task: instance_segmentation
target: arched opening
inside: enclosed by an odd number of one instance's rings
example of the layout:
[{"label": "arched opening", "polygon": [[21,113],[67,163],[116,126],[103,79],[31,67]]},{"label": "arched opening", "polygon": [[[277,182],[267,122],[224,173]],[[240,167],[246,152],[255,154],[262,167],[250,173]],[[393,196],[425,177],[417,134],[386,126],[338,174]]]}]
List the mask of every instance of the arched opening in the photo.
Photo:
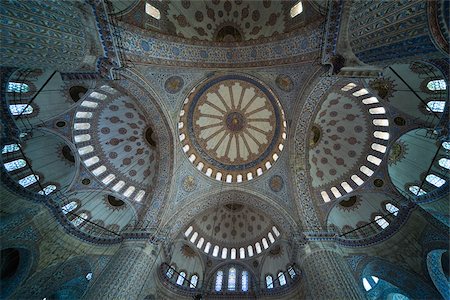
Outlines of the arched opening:
[{"label": "arched opening", "polygon": [[70,87],[69,92],[71,98],[75,103],[79,101],[86,93],[88,90],[88,89],[82,86],[76,85],[78,86],[74,86]]}]

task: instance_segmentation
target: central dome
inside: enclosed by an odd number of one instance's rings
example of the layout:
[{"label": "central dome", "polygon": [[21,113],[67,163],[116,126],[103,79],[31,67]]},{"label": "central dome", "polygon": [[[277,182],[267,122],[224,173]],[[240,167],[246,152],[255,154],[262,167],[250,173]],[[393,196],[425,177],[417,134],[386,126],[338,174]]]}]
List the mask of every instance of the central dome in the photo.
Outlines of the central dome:
[{"label": "central dome", "polygon": [[181,118],[179,123],[180,137],[183,147],[191,162],[208,176],[227,182],[239,182],[250,180],[268,170],[277,159],[283,148],[283,143],[286,136],[286,124],[281,106],[273,92],[261,82],[244,75],[221,75],[201,83],[188,97],[180,114]]}]

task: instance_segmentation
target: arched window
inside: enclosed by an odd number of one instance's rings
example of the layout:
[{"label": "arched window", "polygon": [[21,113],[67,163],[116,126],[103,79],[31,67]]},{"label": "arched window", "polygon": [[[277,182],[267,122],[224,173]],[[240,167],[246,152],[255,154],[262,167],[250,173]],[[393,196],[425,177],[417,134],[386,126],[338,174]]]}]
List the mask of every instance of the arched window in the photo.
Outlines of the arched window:
[{"label": "arched window", "polygon": [[248,252],[248,256],[251,257],[254,255],[252,244],[251,246],[250,244],[247,248]]},{"label": "arched window", "polygon": [[219,253],[219,246],[215,245],[217,246],[214,246],[212,255],[215,257],[217,257]]},{"label": "arched window", "polygon": [[21,159],[16,159],[18,160],[11,161],[4,164],[5,169],[8,171],[13,171],[22,168],[26,166],[26,164],[25,160]]},{"label": "arched window", "polygon": [[23,187],[27,187],[37,182],[38,179],[39,181],[39,176],[32,174],[31,174],[19,180],[19,184],[23,186]]},{"label": "arched window", "polygon": [[266,279],[266,288],[268,289],[272,289],[273,287],[273,279],[271,275],[267,275],[265,279]]},{"label": "arched window", "polygon": [[236,269],[233,267],[229,269],[228,278],[228,290],[231,291],[235,291],[236,289]]},{"label": "arched window", "polygon": [[262,242],[264,249],[267,249],[269,246],[266,238],[264,238],[263,237]]},{"label": "arched window", "polygon": [[261,246],[259,242],[256,242],[255,247],[256,251],[258,254],[262,252]]},{"label": "arched window", "polygon": [[8,144],[10,145],[5,145],[2,149],[2,154],[4,154],[14,152],[19,150],[20,149],[18,144]]},{"label": "arched window", "polygon": [[414,186],[416,185],[409,187],[409,191],[415,195],[416,196],[421,196],[426,194],[426,190],[425,192],[424,190],[419,188],[419,186]]},{"label": "arched window", "polygon": [[291,7],[290,11],[290,15],[292,19],[293,18],[302,13],[303,9],[302,1],[298,1],[295,5]]},{"label": "arched window", "polygon": [[194,232],[194,233],[190,239],[190,240],[193,244],[196,240],[198,236],[198,232]]},{"label": "arched window", "polygon": [[227,249],[225,246],[222,250],[222,254],[221,257],[222,259],[226,259],[227,257]]},{"label": "arched window", "polygon": [[375,218],[374,218],[377,224],[383,229],[386,229],[384,228],[388,227],[389,223],[381,216],[375,216]]},{"label": "arched window", "polygon": [[444,168],[449,169],[450,169],[450,159],[446,158],[443,158],[439,159],[439,165]]},{"label": "arched window", "polygon": [[248,290],[248,272],[246,271],[242,271],[241,282],[241,289],[243,292],[247,292]]},{"label": "arched window", "polygon": [[197,244],[197,248],[201,249],[203,245],[204,241],[204,239],[205,238],[201,237],[198,242]]},{"label": "arched window", "polygon": [[274,226],[273,225],[272,229],[274,233],[277,237],[281,234],[280,233],[276,227]]},{"label": "arched window", "polygon": [[87,213],[84,212],[82,213],[74,219],[72,221],[73,225],[77,227],[84,223],[89,217],[88,217]]},{"label": "arched window", "polygon": [[284,274],[281,270],[278,274],[278,277],[280,286],[282,286],[286,285],[286,279]]},{"label": "arched window", "polygon": [[444,79],[440,79],[438,80],[432,80],[428,82],[427,87],[430,91],[433,91],[446,90],[446,83]]},{"label": "arched window", "polygon": [[427,111],[438,112],[443,112],[445,108],[445,101],[437,101],[433,100],[428,102],[426,107]]},{"label": "arched window", "polygon": [[44,189],[38,192],[39,194],[44,195],[48,195],[57,189],[58,188],[54,185],[47,185]]},{"label": "arched window", "polygon": [[293,267],[291,266],[288,267],[288,272],[292,280],[296,275],[296,273]]},{"label": "arched window", "polygon": [[219,270],[216,275],[215,287],[215,291],[217,291],[218,292],[222,290],[223,276],[223,271],[221,270]]},{"label": "arched window", "polygon": [[198,275],[195,274],[191,276],[190,284],[190,288],[195,288],[197,287],[198,279]]},{"label": "arched window", "polygon": [[193,230],[193,228],[191,225],[185,232],[185,236],[188,237]]},{"label": "arched window", "polygon": [[167,270],[166,275],[170,280],[173,276],[174,272],[174,266],[169,266],[171,267]]},{"label": "arched window", "polygon": [[92,279],[93,273],[89,272],[91,273],[87,273],[86,276],[85,276],[88,281],[90,281]]},{"label": "arched window", "polygon": [[245,257],[245,250],[242,246],[239,250],[239,255],[241,259],[244,259]]},{"label": "arched window", "polygon": [[450,142],[443,142],[442,145],[443,148],[447,150],[450,150]]},{"label": "arched window", "polygon": [[274,244],[275,240],[271,232],[269,232],[268,235],[269,240],[272,244],[273,242]]},{"label": "arched window", "polygon": [[25,104],[11,104],[13,105],[9,105],[9,107],[11,114],[15,116],[18,115],[27,115],[32,113],[33,112],[33,108],[31,105]]},{"label": "arched window", "polygon": [[372,276],[368,278],[363,278],[363,286],[366,291],[368,291],[370,290],[378,283],[379,279],[379,278],[375,276]]},{"label": "arched window", "polygon": [[388,211],[394,215],[395,216],[399,215],[398,214],[399,209],[394,205],[391,203],[387,203],[385,206],[387,211]]},{"label": "arched window", "polygon": [[440,187],[444,184],[445,184],[445,180],[436,175],[432,174],[430,174],[426,176],[426,181],[439,188]]},{"label": "arched window", "polygon": [[66,214],[76,209],[78,205],[76,201],[71,201],[71,202],[67,204],[62,207],[62,211],[65,215]]},{"label": "arched window", "polygon": [[230,251],[230,258],[232,259],[236,259],[236,249],[234,248],[233,247]]},{"label": "arched window", "polygon": [[29,87],[28,85],[24,83],[12,82],[8,82],[7,92],[9,92],[24,93],[29,92]]},{"label": "arched window", "polygon": [[186,273],[183,271],[179,273],[176,283],[178,285],[182,285],[184,284],[185,276],[186,278]]}]

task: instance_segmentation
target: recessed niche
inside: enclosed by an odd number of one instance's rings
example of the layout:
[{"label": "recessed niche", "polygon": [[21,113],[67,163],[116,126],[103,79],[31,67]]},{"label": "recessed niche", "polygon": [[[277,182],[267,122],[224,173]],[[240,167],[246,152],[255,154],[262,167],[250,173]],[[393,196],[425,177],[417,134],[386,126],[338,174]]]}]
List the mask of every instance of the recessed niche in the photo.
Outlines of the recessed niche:
[{"label": "recessed niche", "polygon": [[230,204],[226,204],[225,206],[228,210],[233,211],[238,211],[242,209],[243,207],[243,205],[242,204],[232,203]]},{"label": "recessed niche", "polygon": [[157,145],[155,140],[153,136],[153,129],[150,127],[148,127],[145,132],[145,139],[150,146],[155,147]]},{"label": "recessed niche", "polygon": [[215,40],[221,42],[238,42],[242,41],[242,36],[239,30],[232,26],[228,25],[227,25],[218,30]]},{"label": "recessed niche", "polygon": [[340,201],[339,204],[340,205],[347,208],[352,207],[354,204],[355,206],[356,200],[357,202],[357,198],[356,196],[352,196],[347,199]]},{"label": "recessed niche", "polygon": [[83,185],[89,185],[91,181],[89,181],[91,180],[87,178],[83,178],[81,182]]},{"label": "recessed niche", "polygon": [[12,248],[8,248],[6,249],[1,250],[1,280],[6,280],[12,278],[16,273],[18,269],[20,261],[20,254],[18,250]]},{"label": "recessed niche", "polygon": [[108,202],[111,206],[118,207],[123,206],[125,204],[124,201],[121,200],[111,195],[108,195]]},{"label": "recessed niche", "polygon": [[56,126],[60,128],[62,128],[66,126],[66,122],[64,121],[58,121],[57,123],[56,121]]},{"label": "recessed niche", "polygon": [[75,162],[75,159],[73,154],[70,148],[66,145],[62,147],[62,154],[65,159],[73,163]]},{"label": "recessed niche", "polygon": [[399,126],[404,126],[406,124],[406,120],[404,118],[400,117],[395,117],[394,119],[394,123]]},{"label": "recessed niche", "polygon": [[71,98],[74,102],[78,102],[86,93],[88,91],[87,88],[86,88],[82,86],[73,86],[69,89],[69,93]]},{"label": "recessed niche", "polygon": [[315,125],[311,128],[310,142],[309,140],[310,147],[314,147],[319,141],[321,137],[321,132],[320,128]]},{"label": "recessed niche", "polygon": [[381,179],[375,179],[374,181],[374,185],[377,187],[382,187],[384,185],[384,181]]}]

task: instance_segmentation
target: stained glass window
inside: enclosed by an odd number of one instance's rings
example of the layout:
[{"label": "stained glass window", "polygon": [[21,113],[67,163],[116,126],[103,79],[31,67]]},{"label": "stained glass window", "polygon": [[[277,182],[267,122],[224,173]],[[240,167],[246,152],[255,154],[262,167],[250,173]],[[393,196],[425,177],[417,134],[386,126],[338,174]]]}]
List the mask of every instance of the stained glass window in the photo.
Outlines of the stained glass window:
[{"label": "stained glass window", "polygon": [[20,149],[18,144],[8,144],[10,145],[5,145],[2,150],[2,154],[4,154],[14,152],[19,150]]},{"label": "stained glass window", "polygon": [[450,169],[450,159],[445,158],[441,158],[440,160],[439,158],[439,165],[444,168],[449,169]]},{"label": "stained glass window", "polygon": [[266,288],[268,289],[272,289],[273,287],[273,279],[271,275],[267,275],[266,278]]},{"label": "stained glass window", "polygon": [[231,291],[235,291],[236,289],[236,269],[233,267],[229,269],[228,276],[228,290]]},{"label": "stained glass window", "polygon": [[62,211],[65,215],[66,214],[72,211],[77,208],[78,205],[76,201],[71,201],[71,202],[67,204],[62,207]]},{"label": "stained glass window", "polygon": [[374,218],[377,224],[383,229],[384,229],[389,226],[389,222],[388,222],[381,216],[375,216],[375,218]]},{"label": "stained glass window", "polygon": [[166,275],[170,280],[173,276],[174,272],[174,267],[172,266],[167,270]]},{"label": "stained glass window", "polygon": [[74,226],[79,226],[85,222],[88,218],[88,215],[87,214],[83,212],[84,213],[82,213],[74,219],[73,218],[72,222]]},{"label": "stained glass window", "polygon": [[436,175],[432,174],[430,174],[426,176],[426,181],[437,187],[441,187],[444,183],[445,185],[445,180]]},{"label": "stained glass window", "polygon": [[12,115],[25,115],[30,114],[33,112],[33,108],[31,105],[25,104],[13,104],[8,106]]},{"label": "stained glass window", "polygon": [[398,214],[399,209],[394,205],[391,203],[387,203],[385,207],[386,207],[386,210],[393,214],[395,216],[399,215]]},{"label": "stained glass window", "polygon": [[187,274],[183,271],[181,272],[180,272],[177,279],[176,284],[181,285],[183,285],[186,275]]},{"label": "stained glass window", "polygon": [[248,290],[248,272],[246,271],[242,271],[241,282],[241,287],[242,291],[247,292]]},{"label": "stained glass window", "polygon": [[279,272],[278,274],[278,278],[279,280],[280,286],[282,286],[286,285],[286,280],[285,276],[283,272]]},{"label": "stained glass window", "polygon": [[39,194],[44,195],[48,195],[58,188],[54,185],[47,185],[43,190],[39,191]]},{"label": "stained glass window", "polygon": [[222,290],[223,276],[223,271],[221,270],[219,270],[216,275],[215,290],[216,291],[218,292]]},{"label": "stained glass window", "polygon": [[194,274],[194,275],[191,276],[190,284],[190,288],[196,288],[198,281],[198,276]]},{"label": "stained glass window", "polygon": [[421,196],[426,194],[426,190],[425,192],[424,190],[419,188],[419,187],[414,185],[409,187],[409,191],[415,195],[416,196]]},{"label": "stained glass window", "polygon": [[19,184],[23,186],[23,187],[27,187],[32,184],[36,182],[39,178],[39,176],[32,174],[31,174],[19,180]]},{"label": "stained glass window", "polygon": [[445,108],[445,101],[429,101],[426,107],[427,111],[438,112],[443,112]]},{"label": "stained glass window", "polygon": [[26,164],[25,160],[21,159],[16,159],[18,160],[11,161],[4,164],[6,170],[9,171],[13,171],[22,168],[26,166]]},{"label": "stained glass window", "polygon": [[29,91],[29,87],[28,85],[24,83],[12,82],[8,82],[7,92],[12,92],[21,93],[19,92],[25,93]]},{"label": "stained glass window", "polygon": [[288,269],[288,272],[291,278],[294,278],[296,274],[296,273],[293,267],[291,265]]},{"label": "stained glass window", "polygon": [[444,79],[440,79],[438,80],[433,80],[428,82],[427,87],[429,90],[433,91],[446,90],[446,83]]}]

